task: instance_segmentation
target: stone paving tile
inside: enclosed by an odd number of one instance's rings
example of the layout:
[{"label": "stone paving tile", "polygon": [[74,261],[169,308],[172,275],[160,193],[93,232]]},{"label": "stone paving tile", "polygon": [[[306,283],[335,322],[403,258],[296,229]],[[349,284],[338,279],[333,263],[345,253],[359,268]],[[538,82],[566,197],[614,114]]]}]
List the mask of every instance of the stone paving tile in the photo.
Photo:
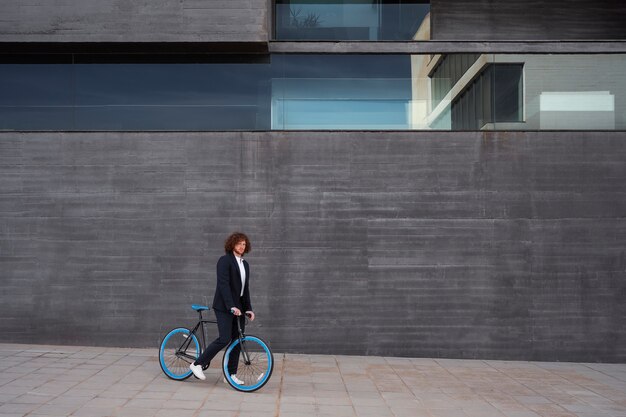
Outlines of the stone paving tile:
[{"label": "stone paving tile", "polygon": [[127,390],[128,391],[121,391],[111,390],[109,389],[99,394],[99,397],[103,398],[120,399],[131,399],[135,397],[137,395],[138,391]]},{"label": "stone paving tile", "polygon": [[297,393],[293,392],[288,393],[282,392],[280,396],[280,401],[286,403],[297,403],[302,404],[315,403],[316,396],[311,391],[310,393],[304,392]]},{"label": "stone paving tile", "polygon": [[14,394],[6,394],[0,393],[0,404],[3,404],[11,402],[14,399],[18,397],[18,395]]},{"label": "stone paving tile", "polygon": [[240,417],[275,417],[275,413],[271,412],[250,411],[241,411],[235,416]]},{"label": "stone paving tile", "polygon": [[95,397],[105,390],[102,389],[84,388],[82,384],[74,387],[66,391],[61,395],[64,397],[82,397],[91,399]]},{"label": "stone paving tile", "polygon": [[210,404],[205,403],[200,410],[207,410],[219,412],[238,412],[240,405],[239,403],[215,402],[208,403]]},{"label": "stone paving tile", "polygon": [[529,362],[317,355],[275,354],[274,376],[260,392],[246,394],[237,392],[223,383],[219,364],[214,364],[207,372],[207,381],[191,378],[182,382],[169,380],[161,372],[154,349],[128,349],[0,344],[0,417],[12,416],[161,417],[264,416],[300,417],[304,416],[365,417],[626,417],[626,364],[541,363]]},{"label": "stone paving tile", "polygon": [[326,405],[343,405],[348,406],[353,404],[353,402],[349,399],[351,398],[343,397],[315,397],[312,402],[313,404]]},{"label": "stone paving tile", "polygon": [[201,410],[197,415],[197,417],[233,417],[238,416],[238,412],[236,411],[225,411],[219,410],[221,411],[213,410]]},{"label": "stone paving tile", "polygon": [[446,409],[428,409],[428,411],[432,417],[468,417],[466,413],[461,409],[455,408],[450,408]]},{"label": "stone paving tile", "polygon": [[[175,412],[175,416],[178,417],[194,417],[196,414],[196,409],[177,409]],[[162,409],[157,411],[157,412],[154,417],[171,417],[174,415],[172,409]]]},{"label": "stone paving tile", "polygon": [[59,396],[47,402],[46,405],[72,406],[79,408],[83,406],[88,402],[94,397],[88,397],[70,396],[62,395],[64,396]]},{"label": "stone paving tile", "polygon": [[161,398],[153,399],[143,399],[135,398],[126,402],[125,405],[129,407],[136,408],[153,408],[160,409],[164,407],[164,404],[169,401]]},{"label": "stone paving tile", "polygon": [[355,409],[357,416],[362,417],[394,417],[392,410],[385,406],[363,406],[355,405]]},{"label": "stone paving tile", "polygon": [[28,392],[14,399],[10,402],[20,404],[40,404],[38,405],[44,404],[50,401],[56,397],[49,395],[33,395],[32,392]]},{"label": "stone paving tile", "polygon": [[312,404],[281,404],[280,409],[280,414],[289,413],[305,413],[309,415],[314,415],[317,409],[316,405]]},{"label": "stone paving tile", "polygon": [[432,417],[428,410],[423,408],[392,408],[395,417]]},{"label": "stone paving tile", "polygon": [[58,416],[66,416],[70,415],[80,407],[79,405],[70,404],[66,405],[45,404],[35,410],[30,414],[35,415]]},{"label": "stone paving tile", "polygon": [[323,416],[330,416],[343,417],[356,416],[356,411],[355,413],[354,407],[350,406],[323,405],[318,405],[316,414]]},{"label": "stone paving tile", "polygon": [[158,409],[142,408],[127,407],[123,407],[115,413],[116,417],[152,417],[158,413],[156,412],[163,411]]},{"label": "stone paving tile", "polygon": [[37,404],[30,404],[14,403],[10,402],[5,404],[0,405],[0,415],[5,414],[20,414],[24,415],[31,412],[40,406]]},{"label": "stone paving tile", "polygon": [[109,417],[116,416],[119,411],[118,407],[82,407],[77,410],[71,414],[72,416],[85,417]]},{"label": "stone paving tile", "polygon": [[155,391],[141,391],[143,392],[139,392],[135,395],[133,399],[169,399],[171,394]]}]

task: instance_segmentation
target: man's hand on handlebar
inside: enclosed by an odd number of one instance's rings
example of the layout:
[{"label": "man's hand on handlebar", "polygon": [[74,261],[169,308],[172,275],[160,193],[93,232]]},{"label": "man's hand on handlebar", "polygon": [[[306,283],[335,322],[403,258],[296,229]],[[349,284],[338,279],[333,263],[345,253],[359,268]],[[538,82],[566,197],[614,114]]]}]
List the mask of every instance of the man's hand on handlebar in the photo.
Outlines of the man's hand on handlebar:
[{"label": "man's hand on handlebar", "polygon": [[[241,316],[242,313],[241,312],[237,307],[232,307],[230,310],[233,315],[237,316]],[[250,320],[250,321],[254,321],[255,317],[255,313],[254,312],[249,310],[250,311],[246,311],[245,314]]]}]

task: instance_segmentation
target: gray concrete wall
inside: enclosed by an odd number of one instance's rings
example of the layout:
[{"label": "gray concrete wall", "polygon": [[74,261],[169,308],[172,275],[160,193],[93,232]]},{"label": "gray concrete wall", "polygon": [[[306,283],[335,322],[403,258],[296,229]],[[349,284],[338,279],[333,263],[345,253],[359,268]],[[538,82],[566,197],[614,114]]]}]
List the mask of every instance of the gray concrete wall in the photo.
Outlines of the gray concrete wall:
[{"label": "gray concrete wall", "polygon": [[215,287],[215,265],[224,237],[233,230],[247,231],[252,240],[251,264],[253,302],[259,318],[249,332],[268,338],[276,351],[476,358],[595,361],[626,361],[626,149],[624,132],[560,132],[492,133],[443,132],[73,133],[16,133],[0,132],[0,332],[3,342],[21,342],[156,347],[166,330],[176,325],[191,325],[196,317],[189,304],[210,301]]},{"label": "gray concrete wall", "polygon": [[557,40],[626,39],[626,4],[615,0],[555,0],[551,1],[539,0],[478,0],[470,2],[463,0],[431,0],[431,34],[433,40]]},{"label": "gray concrete wall", "polygon": [[25,2],[20,0],[2,0],[0,6],[0,42],[268,42],[268,0],[152,0],[148,1],[132,0],[38,0]]},{"label": "gray concrete wall", "polygon": [[[155,0],[149,1],[127,0],[35,0],[26,2],[19,0],[2,0],[0,4],[0,42],[265,42],[270,38],[271,4],[269,0]],[[626,4],[613,0],[561,0],[555,1],[479,0],[469,3],[463,0],[431,0],[433,40],[567,40],[626,39]]]},{"label": "gray concrete wall", "polygon": [[420,42],[409,41],[403,42],[333,42],[329,41],[323,42],[269,42],[269,53],[352,53],[365,54],[370,53],[393,54],[429,54],[452,53],[535,53],[562,54],[587,53],[626,53],[626,42],[622,40],[603,42],[599,41],[498,41],[466,41],[462,42],[452,41]]}]

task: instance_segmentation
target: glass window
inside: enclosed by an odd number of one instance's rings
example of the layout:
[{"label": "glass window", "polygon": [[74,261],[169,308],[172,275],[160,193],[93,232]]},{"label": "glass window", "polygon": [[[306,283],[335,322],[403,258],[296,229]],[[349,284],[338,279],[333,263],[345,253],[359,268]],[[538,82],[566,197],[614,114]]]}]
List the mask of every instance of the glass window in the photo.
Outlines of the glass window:
[{"label": "glass window", "polygon": [[452,100],[453,130],[478,130],[483,129],[491,123],[504,122],[522,122],[522,82],[523,64],[492,64],[483,67],[475,78],[469,83],[460,85],[461,92]]},{"label": "glass window", "polygon": [[72,66],[65,64],[0,64],[0,129],[21,130],[59,130],[72,129],[74,114],[74,75]]},{"label": "glass window", "polygon": [[598,54],[592,55],[570,54],[544,55],[539,54],[513,55],[495,55],[494,61],[498,63],[524,62],[522,97],[524,105],[524,122],[512,124],[503,122],[494,125],[493,129],[517,129],[540,130],[548,129],[563,130],[626,130],[626,54]]},{"label": "glass window", "polygon": [[372,41],[387,40],[426,40],[430,39],[429,1],[415,0],[275,0],[275,39],[280,40],[368,40]]},{"label": "glass window", "polygon": [[278,55],[272,59],[273,72],[272,87],[272,129],[409,129],[409,108],[411,101],[411,57],[406,55]]},{"label": "glass window", "polygon": [[159,63],[141,64],[118,63],[110,64],[0,64],[0,129],[24,130],[266,130],[270,128],[269,62],[258,63],[221,61],[217,59],[212,63],[188,64],[163,64]]},{"label": "glass window", "polygon": [[437,103],[441,101],[451,89],[480,57],[480,54],[445,54],[437,57],[436,64],[429,76],[435,83],[435,87],[433,90],[433,100]]},{"label": "glass window", "polygon": [[235,130],[240,129],[253,130],[268,129],[269,109],[262,104],[269,99],[267,64],[233,63],[215,63],[207,64],[76,64],[76,129],[117,130]]},{"label": "glass window", "polygon": [[198,131],[225,130],[381,130],[385,129],[404,130],[626,130],[626,54],[496,54],[437,54],[433,55],[369,54],[277,54],[260,58],[214,56],[210,62],[194,63],[45,63],[0,63],[0,130],[175,130]]},{"label": "glass window", "polygon": [[522,82],[523,64],[494,64],[494,94],[492,107],[494,111],[494,122],[522,122]]}]

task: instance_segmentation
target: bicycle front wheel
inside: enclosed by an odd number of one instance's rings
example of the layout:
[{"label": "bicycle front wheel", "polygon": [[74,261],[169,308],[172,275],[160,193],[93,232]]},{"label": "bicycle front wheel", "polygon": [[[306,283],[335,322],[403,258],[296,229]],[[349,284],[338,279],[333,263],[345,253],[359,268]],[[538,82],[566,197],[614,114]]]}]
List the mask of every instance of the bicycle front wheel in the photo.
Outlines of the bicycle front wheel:
[{"label": "bicycle front wheel", "polygon": [[[228,346],[223,358],[222,369],[227,382],[236,390],[244,392],[250,392],[258,390],[266,384],[269,380],[273,371],[274,361],[271,351],[265,342],[256,336],[247,335],[240,339],[236,339]],[[236,382],[231,376],[228,368],[228,364],[232,356],[238,356],[236,377],[241,383]]]},{"label": "bicycle front wheel", "polygon": [[192,375],[192,371],[189,369],[189,365],[195,361],[200,356],[200,345],[195,334],[192,334],[190,330],[186,328],[177,328],[170,331],[163,339],[160,345],[159,354],[159,360],[161,368],[168,377],[175,380],[183,380]]}]

